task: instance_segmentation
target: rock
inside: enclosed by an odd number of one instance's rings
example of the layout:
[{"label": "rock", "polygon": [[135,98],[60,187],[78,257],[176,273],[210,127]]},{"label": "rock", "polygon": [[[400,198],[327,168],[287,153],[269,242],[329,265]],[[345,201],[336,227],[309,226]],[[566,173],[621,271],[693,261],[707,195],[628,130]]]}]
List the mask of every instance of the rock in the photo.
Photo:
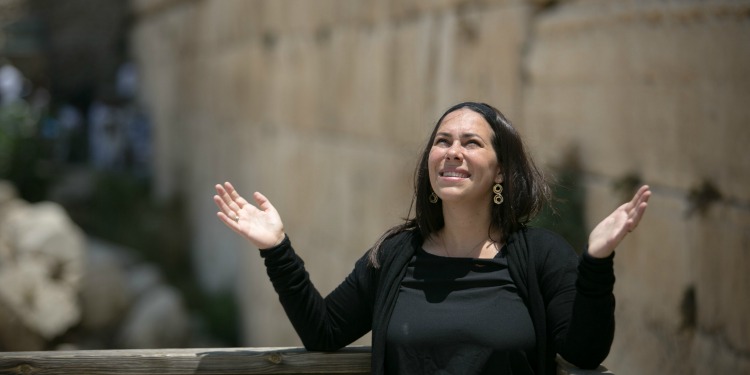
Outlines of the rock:
[{"label": "rock", "polygon": [[12,184],[4,180],[0,180],[0,223],[4,221],[6,216],[10,213],[14,211],[17,207],[26,205],[27,203],[22,200],[18,198],[16,189]]},{"label": "rock", "polygon": [[189,317],[186,311],[181,297],[172,286],[160,285],[145,293],[133,306],[121,327],[117,342],[119,347],[128,349],[141,348],[183,347],[187,341],[190,324]]},{"label": "rock", "polygon": [[123,318],[134,298],[130,288],[126,269],[133,261],[129,256],[128,250],[101,240],[91,238],[87,239],[87,270],[81,290],[81,303],[83,312],[82,327],[89,331],[101,331],[107,329],[114,329]]},{"label": "rock", "polygon": [[10,182],[0,180],[0,207],[7,202],[13,200],[17,198],[17,193],[15,188]]},{"label": "rock", "polygon": [[157,287],[162,281],[162,277],[160,271],[155,265],[148,263],[143,263],[136,266],[129,270],[127,280],[129,291],[135,298],[139,298],[151,290]]},{"label": "rock", "polygon": [[[17,202],[10,205],[3,204],[3,211],[0,215],[0,303],[4,306],[5,314],[11,316],[11,321],[19,323],[45,340],[50,340],[60,335],[77,323],[81,316],[78,301],[80,281],[84,271],[82,232],[72,223],[63,209],[58,204],[47,202],[32,205],[25,203]],[[3,342],[2,345],[12,351],[15,346],[14,342]],[[1,324],[9,321],[5,319]]]}]

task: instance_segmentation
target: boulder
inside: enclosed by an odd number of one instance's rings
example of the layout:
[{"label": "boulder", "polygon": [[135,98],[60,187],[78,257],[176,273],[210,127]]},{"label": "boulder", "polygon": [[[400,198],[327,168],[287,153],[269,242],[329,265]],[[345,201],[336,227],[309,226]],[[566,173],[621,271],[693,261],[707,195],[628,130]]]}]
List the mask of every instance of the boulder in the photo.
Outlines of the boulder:
[{"label": "boulder", "polygon": [[33,345],[22,345],[21,341],[11,335],[0,335],[0,345],[7,350],[27,350],[38,349],[42,342],[54,339],[79,322],[81,313],[77,298],[84,269],[84,249],[82,232],[69,218],[63,208],[54,203],[48,202],[29,204],[13,197],[6,185],[0,189],[0,303],[3,307],[3,315],[7,318],[0,321],[0,325],[19,326],[11,328],[1,327],[4,332],[21,330],[38,338]]},{"label": "boulder", "polygon": [[133,305],[121,327],[117,342],[118,347],[129,349],[180,347],[184,346],[189,338],[190,320],[181,297],[175,288],[167,285],[161,284],[148,291]]},{"label": "boulder", "polygon": [[114,329],[124,317],[134,299],[129,286],[127,267],[132,261],[129,250],[98,239],[87,238],[87,271],[83,281],[81,293],[81,303],[83,314],[81,325],[88,332],[102,332],[109,329]]}]

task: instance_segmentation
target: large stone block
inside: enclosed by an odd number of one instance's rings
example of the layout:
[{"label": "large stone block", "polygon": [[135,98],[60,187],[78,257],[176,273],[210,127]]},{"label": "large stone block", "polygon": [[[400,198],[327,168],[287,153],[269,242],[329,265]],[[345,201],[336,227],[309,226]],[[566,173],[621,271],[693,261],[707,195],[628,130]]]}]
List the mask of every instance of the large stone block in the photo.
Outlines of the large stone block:
[{"label": "large stone block", "polygon": [[750,197],[746,188],[750,178],[750,159],[741,148],[750,141],[750,128],[744,125],[750,117],[750,110],[740,103],[750,98],[750,50],[743,47],[750,43],[748,25],[740,19],[750,5],[745,1],[729,6],[713,4],[671,5],[667,3],[653,4],[645,2],[619,5],[614,2],[583,3],[564,6],[542,17],[534,27],[535,38],[529,57],[529,86],[526,97],[525,114],[527,125],[532,128],[535,145],[545,163],[553,163],[561,150],[573,144],[579,144],[588,171],[615,177],[635,170],[649,181],[685,189],[705,179],[712,180],[724,195],[746,200]]},{"label": "large stone block", "polygon": [[522,53],[531,16],[529,7],[522,4],[499,6],[487,9],[482,8],[461,10],[446,15],[435,43],[438,52],[434,61],[437,72],[435,92],[435,101],[441,106],[448,106],[465,100],[483,101],[495,105],[511,118],[521,118],[520,100],[522,92],[521,85]]},{"label": "large stone block", "polygon": [[693,262],[693,272],[695,276],[696,327],[703,335],[713,337],[714,341],[731,349],[729,353],[750,353],[750,323],[747,318],[750,313],[750,299],[744,297],[742,293],[750,289],[750,214],[746,207],[717,204],[706,212],[705,216],[693,215],[689,220],[691,229],[688,236],[692,248]]},{"label": "large stone block", "polygon": [[750,373],[750,360],[747,355],[747,351],[739,351],[735,348],[727,345],[723,338],[712,334],[704,334],[699,332],[695,337],[691,350],[691,361],[694,365],[693,370],[695,374],[745,374]]}]

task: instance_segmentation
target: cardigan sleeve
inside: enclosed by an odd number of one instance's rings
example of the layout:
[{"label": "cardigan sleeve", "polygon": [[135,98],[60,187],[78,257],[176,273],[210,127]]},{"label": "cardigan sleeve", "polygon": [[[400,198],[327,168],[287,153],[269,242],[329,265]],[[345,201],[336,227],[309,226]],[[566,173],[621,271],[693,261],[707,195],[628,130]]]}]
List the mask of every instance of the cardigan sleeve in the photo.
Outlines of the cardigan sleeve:
[{"label": "cardigan sleeve", "polygon": [[614,312],[615,302],[613,292],[614,281],[613,256],[605,259],[592,258],[585,250],[581,256],[577,256],[570,246],[561,238],[549,238],[542,242],[546,256],[540,275],[540,285],[546,308],[547,332],[557,353],[576,366],[583,368],[596,368],[608,355],[614,336]]},{"label": "cardigan sleeve", "polygon": [[615,300],[613,292],[614,281],[613,260],[614,254],[608,258],[602,259],[593,258],[585,250],[580,259],[576,284],[576,295],[568,330],[559,352],[568,361],[582,368],[596,368],[608,355],[614,338],[615,324],[614,312],[615,306]]},{"label": "cardigan sleeve", "polygon": [[287,236],[278,246],[260,252],[266,266],[267,273],[286,313],[306,349],[320,351],[332,351],[342,348],[367,333],[371,329],[373,296],[372,285],[372,269],[368,266],[367,254],[357,261],[353,270],[340,285],[324,298],[316,289],[312,283],[301,258],[295,253]]}]

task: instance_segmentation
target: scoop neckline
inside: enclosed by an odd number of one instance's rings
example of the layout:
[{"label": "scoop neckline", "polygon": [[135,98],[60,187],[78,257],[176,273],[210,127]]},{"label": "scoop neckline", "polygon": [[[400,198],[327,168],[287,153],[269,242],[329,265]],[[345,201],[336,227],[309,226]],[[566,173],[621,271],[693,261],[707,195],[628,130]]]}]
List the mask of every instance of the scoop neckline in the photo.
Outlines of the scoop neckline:
[{"label": "scoop neckline", "polygon": [[491,261],[502,257],[501,255],[506,246],[504,243],[500,248],[500,250],[496,253],[494,257],[490,258],[485,258],[463,257],[456,257],[444,256],[433,254],[427,251],[421,246],[416,250],[421,253],[430,257],[447,260],[457,260],[478,261],[476,260],[483,261]]}]

